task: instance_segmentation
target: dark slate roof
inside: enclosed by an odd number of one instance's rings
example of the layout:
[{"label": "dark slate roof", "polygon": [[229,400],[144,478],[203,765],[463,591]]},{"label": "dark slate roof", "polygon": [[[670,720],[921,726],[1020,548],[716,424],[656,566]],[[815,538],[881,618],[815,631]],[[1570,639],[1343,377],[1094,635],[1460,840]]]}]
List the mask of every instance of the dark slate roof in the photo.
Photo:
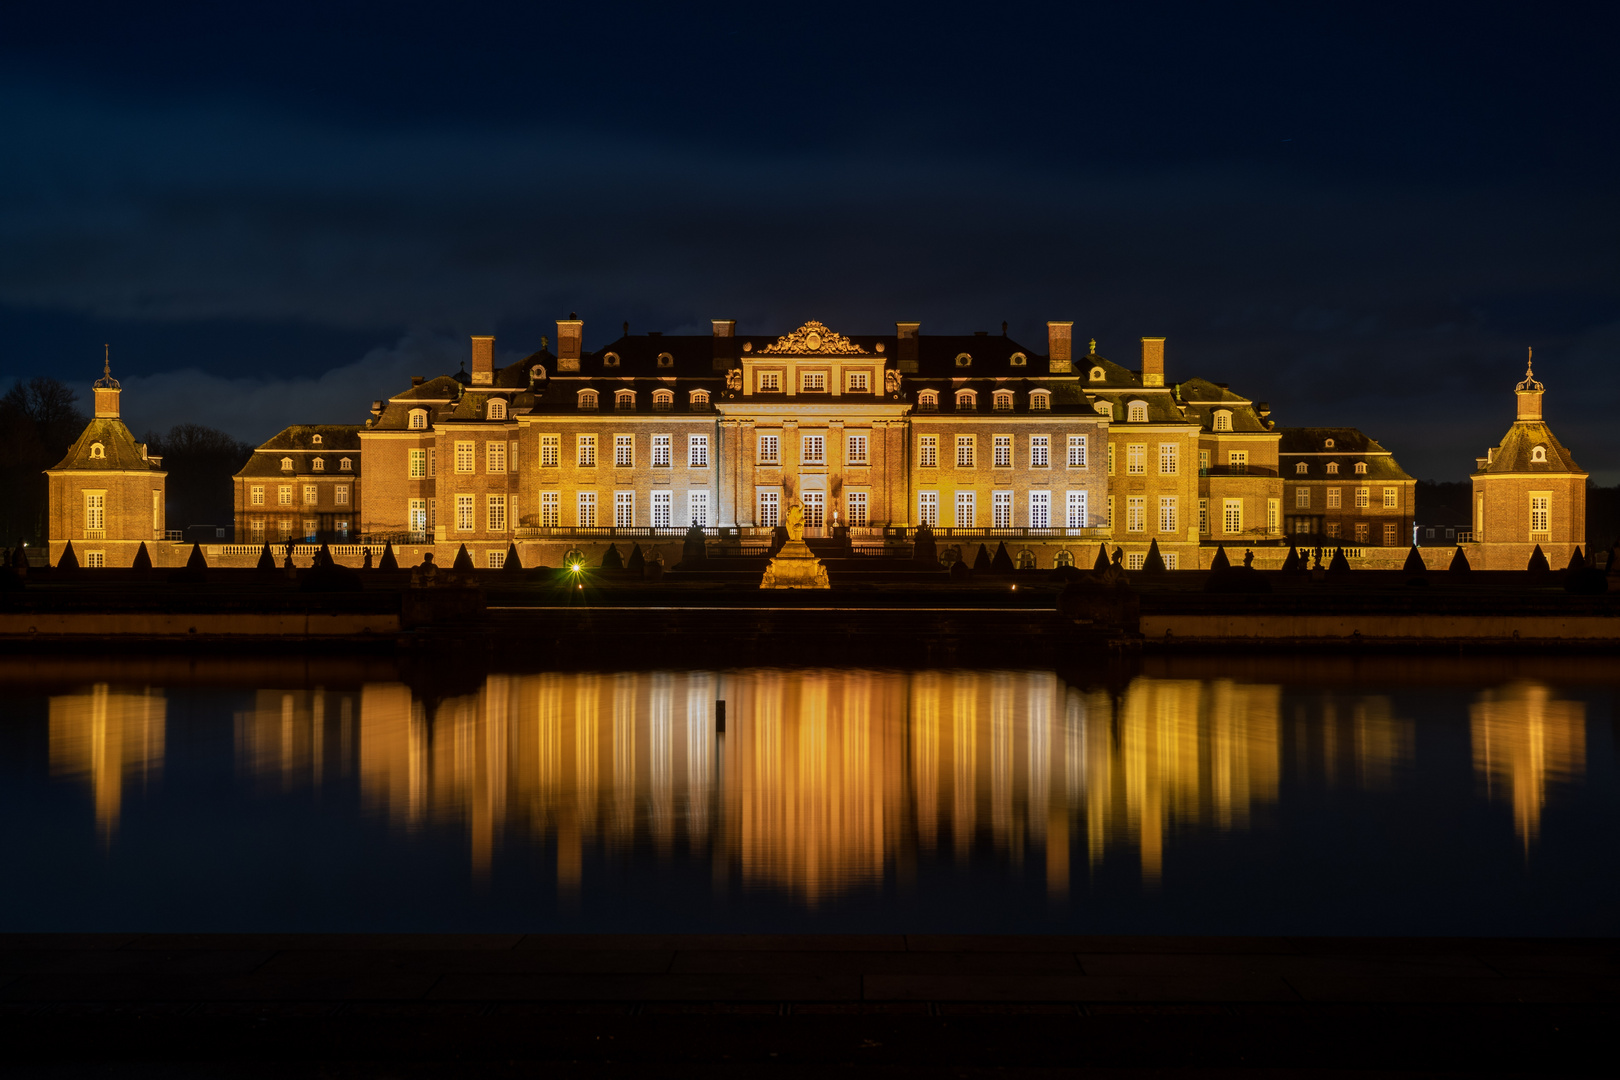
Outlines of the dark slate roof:
[{"label": "dark slate roof", "polygon": [[[1076,375],[1088,390],[1100,390],[1141,388],[1141,381],[1138,372],[1124,367],[1094,353],[1090,353],[1076,359],[1073,366]],[[1093,381],[1090,373],[1099,368],[1104,372],[1104,379]]]},{"label": "dark slate roof", "polygon": [[1220,408],[1232,413],[1232,431],[1239,433],[1263,433],[1269,430],[1250,401],[1226,387],[1201,378],[1195,378],[1178,384],[1175,389],[1186,408],[1186,418],[1199,423],[1205,431],[1213,432],[1213,415]]},{"label": "dark slate roof", "polygon": [[[1575,462],[1569,451],[1558,440],[1544,421],[1520,420],[1514,423],[1487,462],[1472,475],[1503,473],[1586,474]],[[1532,452],[1537,445],[1545,447],[1546,461],[1538,462],[1532,460]]]},{"label": "dark slate roof", "polygon": [[[1295,467],[1302,461],[1309,466],[1304,478],[1315,480],[1355,481],[1388,480],[1410,481],[1414,479],[1400,466],[1391,453],[1373,439],[1354,428],[1282,428],[1279,446],[1280,471],[1284,478],[1300,479]],[[1339,473],[1330,476],[1325,469],[1330,462],[1338,463]],[[1358,461],[1367,464],[1367,473],[1357,474],[1353,468]],[[1330,437],[1335,445],[1330,450],[1325,444]]]},{"label": "dark slate roof", "polygon": [[[86,470],[90,471],[160,469],[159,465],[146,458],[142,452],[142,444],[138,444],[122,421],[114,417],[98,417],[92,419],[61,461],[55,466],[55,470]],[[104,458],[91,458],[91,447],[98,442],[103,446]]]},{"label": "dark slate roof", "polygon": [[[362,464],[358,425],[296,425],[285,429],[258,447],[245,465],[235,476],[241,478],[324,476],[359,476]],[[292,460],[293,468],[285,471],[280,464],[285,457]],[[351,468],[345,471],[340,468],[341,458],[350,458]],[[325,466],[317,472],[314,462],[319,458]],[[321,437],[320,445],[313,442],[316,435]]]},{"label": "dark slate roof", "polygon": [[[358,436],[359,425],[295,425],[286,428],[262,444],[258,449],[264,450],[360,451],[360,444]],[[319,443],[314,442],[317,435],[320,439]]]}]

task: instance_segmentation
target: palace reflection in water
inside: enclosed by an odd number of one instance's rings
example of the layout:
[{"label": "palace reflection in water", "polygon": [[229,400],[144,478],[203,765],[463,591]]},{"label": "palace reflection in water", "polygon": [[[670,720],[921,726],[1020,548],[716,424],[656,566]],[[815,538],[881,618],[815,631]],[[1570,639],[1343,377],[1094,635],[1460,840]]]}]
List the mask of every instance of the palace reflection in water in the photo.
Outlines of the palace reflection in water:
[{"label": "palace reflection in water", "polygon": [[[476,693],[426,700],[401,683],[371,683],[357,690],[261,690],[234,719],[238,775],[259,795],[357,783],[365,808],[401,830],[448,824],[467,830],[475,873],[487,873],[504,836],[550,846],[564,891],[580,887],[589,853],[637,849],[710,857],[718,873],[815,903],[853,886],[880,882],[912,854],[965,862],[976,849],[992,849],[1010,864],[1041,869],[1053,896],[1067,892],[1072,874],[1119,853],[1137,862],[1144,880],[1157,880],[1176,830],[1237,831],[1276,807],[1284,775],[1319,788],[1388,789],[1412,760],[1414,720],[1397,717],[1383,695],[1292,693],[1275,684],[1139,677],[1118,694],[1073,687],[1044,672],[750,670],[726,672],[561,673],[488,677]],[[1470,713],[1474,765],[1490,799],[1507,801],[1526,849],[1536,837],[1549,788],[1579,777],[1585,759],[1584,708],[1535,683],[1478,693]],[[155,776],[163,762],[165,704],[161,691],[115,692],[99,687],[50,699],[51,771],[88,780],[102,833],[113,835],[130,779]],[[726,730],[717,731],[715,703],[726,700]]]}]

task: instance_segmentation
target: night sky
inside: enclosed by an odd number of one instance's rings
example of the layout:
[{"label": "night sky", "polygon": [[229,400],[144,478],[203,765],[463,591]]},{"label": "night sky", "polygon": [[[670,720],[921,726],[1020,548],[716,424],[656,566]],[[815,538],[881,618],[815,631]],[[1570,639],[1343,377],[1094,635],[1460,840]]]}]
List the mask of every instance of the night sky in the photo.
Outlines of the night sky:
[{"label": "night sky", "polygon": [[1530,345],[1554,429],[1600,483],[1620,482],[1615,362],[1620,356],[1620,106],[1615,7],[1481,4],[889,5],[532,5],[372,5],[8,4],[0,22],[0,380],[50,373],[88,392],[107,341],[136,433],[192,419],[256,442],[291,422],[356,422],[411,375],[456,370],[471,334],[496,333],[502,360],[530,353],[573,310],[595,349],[620,331],[707,332],[709,318],[737,318],[740,333],[784,332],[814,317],[845,333],[892,332],[895,320],[921,320],[924,333],[1000,329],[1044,352],[1046,320],[1067,319],[1107,357],[1135,367],[1140,335],[1166,335],[1169,378],[1204,376],[1271,405],[1281,425],[1359,425],[1420,478],[1461,479],[1508,425]]}]

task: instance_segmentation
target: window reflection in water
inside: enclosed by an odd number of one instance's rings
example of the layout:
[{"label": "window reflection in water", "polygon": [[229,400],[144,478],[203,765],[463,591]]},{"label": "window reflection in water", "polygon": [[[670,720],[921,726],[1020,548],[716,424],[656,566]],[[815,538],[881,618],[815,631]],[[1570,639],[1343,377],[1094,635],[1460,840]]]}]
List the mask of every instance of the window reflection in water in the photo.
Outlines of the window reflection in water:
[{"label": "window reflection in water", "polygon": [[1527,852],[1537,836],[1548,787],[1569,784],[1583,774],[1585,759],[1585,708],[1583,702],[1555,699],[1547,686],[1523,681],[1482,693],[1471,708],[1471,731],[1475,774],[1485,785],[1488,798],[1508,802],[1512,807],[1515,829]]},{"label": "window reflection in water", "polygon": [[160,772],[164,755],[166,703],[161,691],[149,688],[138,692],[112,692],[107,684],[95,684],[88,692],[50,697],[48,707],[50,775],[88,780],[91,788],[98,831],[105,842],[116,833],[122,807],[126,778],[143,786]]}]

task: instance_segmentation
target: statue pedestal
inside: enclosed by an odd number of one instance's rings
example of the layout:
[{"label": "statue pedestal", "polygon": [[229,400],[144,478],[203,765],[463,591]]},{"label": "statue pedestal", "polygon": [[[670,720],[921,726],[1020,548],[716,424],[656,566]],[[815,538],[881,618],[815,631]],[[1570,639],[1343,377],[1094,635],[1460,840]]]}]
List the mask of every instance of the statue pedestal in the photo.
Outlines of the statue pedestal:
[{"label": "statue pedestal", "polygon": [[769,562],[761,584],[761,589],[830,589],[830,583],[825,566],[801,539],[790,539],[783,546],[779,554]]}]

